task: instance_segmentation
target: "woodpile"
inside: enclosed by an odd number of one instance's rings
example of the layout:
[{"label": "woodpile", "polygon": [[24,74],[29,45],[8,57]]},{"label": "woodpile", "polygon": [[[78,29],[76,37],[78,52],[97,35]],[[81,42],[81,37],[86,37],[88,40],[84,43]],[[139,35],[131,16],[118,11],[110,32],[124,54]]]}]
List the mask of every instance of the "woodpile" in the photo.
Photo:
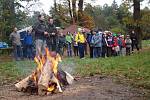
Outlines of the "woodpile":
[{"label": "woodpile", "polygon": [[58,68],[58,63],[61,62],[61,58],[60,55],[53,52],[49,52],[48,48],[45,49],[46,53],[45,55],[39,55],[39,56],[34,58],[35,61],[37,65],[37,67],[35,71],[33,71],[33,73],[19,82],[15,84],[16,89],[19,91],[28,92],[32,94],[45,95],[52,93],[63,92],[63,91],[62,87],[66,85],[72,84],[74,80],[74,79],[68,72],[64,71],[59,67]]}]

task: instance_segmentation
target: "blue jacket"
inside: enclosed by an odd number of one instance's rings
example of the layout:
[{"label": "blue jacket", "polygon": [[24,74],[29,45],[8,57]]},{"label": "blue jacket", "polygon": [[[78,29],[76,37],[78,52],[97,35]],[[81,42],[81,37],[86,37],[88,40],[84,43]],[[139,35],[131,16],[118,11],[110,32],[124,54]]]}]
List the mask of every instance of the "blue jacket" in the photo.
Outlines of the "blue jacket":
[{"label": "blue jacket", "polygon": [[97,33],[94,35],[93,36],[91,41],[94,47],[102,47],[102,33]]},{"label": "blue jacket", "polygon": [[87,36],[87,40],[88,44],[91,44],[91,39],[92,41],[93,34],[88,34]]},{"label": "blue jacket", "polygon": [[24,39],[24,44],[27,45],[32,45],[33,41],[32,35],[31,34],[27,34]]}]

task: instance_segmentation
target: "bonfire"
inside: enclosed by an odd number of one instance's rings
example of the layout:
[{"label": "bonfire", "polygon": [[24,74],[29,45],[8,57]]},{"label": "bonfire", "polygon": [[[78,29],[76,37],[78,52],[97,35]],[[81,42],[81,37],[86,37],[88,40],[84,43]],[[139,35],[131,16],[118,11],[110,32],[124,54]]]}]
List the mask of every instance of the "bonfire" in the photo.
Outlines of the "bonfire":
[{"label": "bonfire", "polygon": [[40,55],[35,57],[34,59],[35,63],[36,61],[37,67],[33,72],[33,73],[24,79],[19,82],[15,84],[16,89],[19,91],[34,93],[38,94],[39,95],[46,95],[52,93],[63,92],[64,89],[61,88],[67,85],[72,84],[72,83],[74,79],[68,72],[64,71],[59,67],[58,66],[59,62],[61,62],[61,58],[60,55],[53,52],[50,52],[47,47],[46,50],[45,48],[46,54],[44,55]]}]

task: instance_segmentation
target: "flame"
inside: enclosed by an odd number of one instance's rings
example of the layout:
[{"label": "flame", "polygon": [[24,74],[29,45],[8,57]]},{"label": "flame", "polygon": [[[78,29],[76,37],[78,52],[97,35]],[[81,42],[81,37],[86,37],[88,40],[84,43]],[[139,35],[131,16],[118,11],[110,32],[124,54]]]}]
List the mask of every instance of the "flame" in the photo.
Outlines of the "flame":
[{"label": "flame", "polygon": [[53,85],[47,88],[48,93],[49,92],[52,92],[55,88],[55,86]]},{"label": "flame", "polygon": [[[37,56],[34,58],[34,62],[35,61],[37,65],[37,69],[35,73],[33,74],[33,78],[37,83],[38,78],[37,77],[37,73],[41,73],[44,65],[48,59],[51,63],[52,64],[48,66],[51,67],[52,70],[55,76],[57,77],[58,68],[58,64],[61,60],[61,57],[58,53],[56,56],[52,55],[52,54],[49,50],[48,48],[45,48],[46,55],[45,56],[41,55],[43,56]],[[48,85],[47,91],[50,92],[54,90],[56,88],[55,85],[50,85],[49,87]]]}]

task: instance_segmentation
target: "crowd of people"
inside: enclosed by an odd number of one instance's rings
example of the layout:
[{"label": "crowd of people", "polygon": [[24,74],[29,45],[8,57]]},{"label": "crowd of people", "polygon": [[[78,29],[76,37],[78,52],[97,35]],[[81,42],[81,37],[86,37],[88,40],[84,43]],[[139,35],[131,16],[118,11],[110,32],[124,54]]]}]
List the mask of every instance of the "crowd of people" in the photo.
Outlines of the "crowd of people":
[{"label": "crowd of people", "polygon": [[[17,60],[22,58],[24,54],[23,53],[24,50],[25,56],[26,58],[33,59],[34,56],[38,56],[40,54],[44,54],[45,52],[45,48],[48,47],[50,51],[54,51],[58,53],[62,56],[64,56],[65,49],[67,52],[67,56],[70,57],[74,56],[78,56],[83,59],[87,53],[88,51],[90,55],[90,58],[95,58],[104,57],[102,58],[114,56],[129,55],[131,54],[131,50],[133,52],[135,46],[139,52],[138,44],[138,40],[136,34],[134,30],[128,35],[125,36],[120,33],[115,33],[108,31],[103,31],[100,29],[95,30],[91,30],[91,32],[84,32],[83,28],[78,28],[77,32],[72,33],[68,31],[67,33],[63,33],[57,30],[51,17],[48,19],[47,23],[45,23],[43,14],[38,16],[38,21],[33,27],[33,29],[28,30],[27,33],[24,38],[24,49],[23,51],[22,48],[20,39],[20,35],[17,31],[17,28],[15,27],[13,32],[10,35],[10,39],[12,43],[12,45],[14,49],[14,56]],[[33,48],[35,43],[35,54]]]}]

